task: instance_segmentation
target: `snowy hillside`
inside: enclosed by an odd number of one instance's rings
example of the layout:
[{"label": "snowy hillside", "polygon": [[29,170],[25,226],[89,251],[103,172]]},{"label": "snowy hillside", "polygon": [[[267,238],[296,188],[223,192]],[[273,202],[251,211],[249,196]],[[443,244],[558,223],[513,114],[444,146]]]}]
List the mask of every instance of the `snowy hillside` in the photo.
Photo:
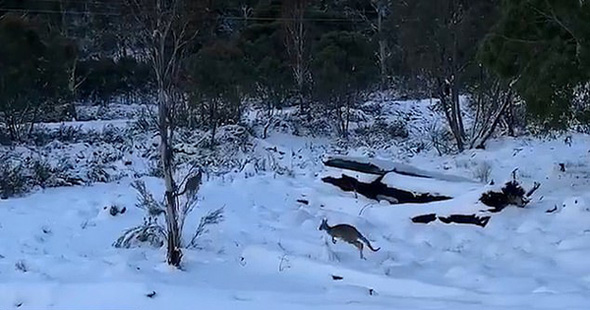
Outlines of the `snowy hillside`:
[{"label": "snowy hillside", "polygon": [[[435,151],[413,152],[405,143],[414,143],[437,116],[427,112],[430,102],[397,102],[385,109],[389,118],[402,111],[410,125],[409,138],[389,149],[371,150],[367,145],[344,150],[327,138],[307,138],[274,129],[266,140],[247,140],[248,149],[230,153],[239,163],[223,173],[210,172],[200,189],[198,206],[187,221],[185,231],[192,233],[197,227],[200,217],[210,211],[223,207],[225,220],[200,237],[195,248],[185,250],[182,270],[171,269],[166,263],[164,249],[146,245],[129,249],[114,248],[113,244],[124,231],[143,222],[145,211],[136,207],[137,193],[130,185],[135,177],[141,178],[158,199],[163,191],[162,180],[149,175],[148,157],[138,156],[151,146],[137,139],[127,148],[110,147],[122,152],[110,169],[118,175],[107,182],[81,186],[38,189],[29,195],[0,201],[0,309],[261,309],[587,309],[590,302],[590,265],[586,262],[590,252],[589,136],[573,134],[571,147],[560,139],[504,138],[491,141],[487,150],[471,150],[459,155],[438,157]],[[446,188],[443,182],[418,183],[407,186],[419,191],[427,190],[452,195],[454,199],[424,204],[393,204],[377,202],[322,182],[321,177],[332,172],[322,165],[321,159],[336,152],[359,156],[370,154],[377,160],[401,162],[408,167],[438,175],[451,175],[458,185]],[[479,189],[487,188],[482,178],[501,183],[507,181],[516,167],[519,179],[526,188],[539,181],[541,186],[526,209],[509,207],[493,216],[485,228],[470,225],[416,224],[409,220],[414,216],[435,210],[441,212],[477,208]],[[340,241],[333,245],[325,231],[317,230],[324,217],[330,224],[349,223],[358,228],[379,251],[364,250],[367,260],[361,260],[355,247]],[[76,141],[63,147],[59,153],[93,153],[93,147]],[[406,178],[388,178],[390,185],[411,182]],[[125,207],[126,212],[112,216],[110,206]],[[125,122],[115,119],[116,127],[126,127]],[[226,132],[227,137],[235,137],[235,128]],[[97,130],[95,122],[81,125]],[[137,150],[128,157],[123,154],[130,149]],[[54,155],[51,160],[58,163],[61,157]]]}]

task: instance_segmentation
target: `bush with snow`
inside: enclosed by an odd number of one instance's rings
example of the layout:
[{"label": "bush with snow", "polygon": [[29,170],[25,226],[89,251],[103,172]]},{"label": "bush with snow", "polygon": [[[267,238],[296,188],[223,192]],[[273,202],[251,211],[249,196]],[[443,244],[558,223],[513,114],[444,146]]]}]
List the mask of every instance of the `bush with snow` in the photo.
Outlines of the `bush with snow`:
[{"label": "bush with snow", "polygon": [[356,128],[349,137],[352,145],[370,147],[374,149],[383,149],[391,146],[396,141],[408,138],[409,134],[405,122],[398,120],[392,121],[378,117],[374,122]]},{"label": "bush with snow", "polygon": [[11,158],[6,154],[0,157],[0,175],[2,176],[0,179],[0,198],[5,199],[25,193],[30,189],[30,185],[26,169],[19,159]]},{"label": "bush with snow", "polygon": [[491,165],[488,161],[484,161],[473,168],[473,175],[476,179],[482,183],[488,183],[489,181],[492,170],[492,166]]}]

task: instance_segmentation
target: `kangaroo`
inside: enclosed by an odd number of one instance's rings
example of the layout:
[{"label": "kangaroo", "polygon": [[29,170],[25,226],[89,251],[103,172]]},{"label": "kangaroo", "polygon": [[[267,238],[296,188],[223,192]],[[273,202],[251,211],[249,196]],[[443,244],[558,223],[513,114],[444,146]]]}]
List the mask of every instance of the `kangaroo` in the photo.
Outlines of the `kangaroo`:
[{"label": "kangaroo", "polygon": [[321,224],[318,230],[325,230],[332,237],[332,241],[335,245],[336,241],[336,238],[340,239],[353,245],[359,249],[361,259],[366,259],[363,255],[363,243],[358,240],[362,240],[371,250],[375,252],[381,249],[380,248],[374,249],[370,243],[354,226],[346,224],[341,224],[333,226],[328,226],[327,219],[323,219]]},{"label": "kangaroo", "polygon": [[194,195],[198,190],[201,183],[202,176],[202,172],[199,170],[196,175],[192,176],[188,178],[185,184],[184,190],[176,195],[177,196],[181,196],[186,193],[187,193],[191,196],[195,196]]}]

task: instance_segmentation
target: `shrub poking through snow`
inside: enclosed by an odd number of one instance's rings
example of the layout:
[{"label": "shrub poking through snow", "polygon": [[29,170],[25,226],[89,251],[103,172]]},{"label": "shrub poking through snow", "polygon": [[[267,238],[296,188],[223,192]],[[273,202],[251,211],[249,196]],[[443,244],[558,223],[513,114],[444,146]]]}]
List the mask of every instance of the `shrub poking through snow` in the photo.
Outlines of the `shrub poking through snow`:
[{"label": "shrub poking through snow", "polygon": [[29,270],[25,261],[24,260],[20,260],[15,263],[15,269],[20,271],[24,273],[28,272]]},{"label": "shrub poking through snow", "polygon": [[147,243],[155,247],[161,247],[165,242],[167,235],[165,226],[161,225],[158,221],[158,216],[165,213],[165,206],[163,201],[157,201],[149,191],[143,181],[138,180],[130,184],[138,193],[136,206],[146,212],[142,224],[131,228],[123,232],[122,236],[117,239],[113,245],[118,248],[128,248],[137,246],[143,243]]},{"label": "shrub poking through snow", "polygon": [[13,160],[7,154],[0,157],[0,175],[2,176],[0,179],[0,198],[5,199],[22,194],[28,191],[30,187],[28,183],[28,177],[24,166],[21,161]]},{"label": "shrub poking through snow", "polygon": [[156,217],[161,214],[165,213],[165,206],[163,201],[156,201],[153,196],[146,187],[145,183],[143,181],[137,180],[130,185],[138,192],[136,207],[145,210],[150,217]]},{"label": "shrub poking through snow", "polygon": [[113,245],[118,248],[129,248],[137,246],[143,243],[147,243],[158,248],[163,246],[167,236],[165,228],[157,222],[157,218],[149,217],[144,217],[144,224],[128,229],[117,239]]},{"label": "shrub poking through snow", "polygon": [[[159,201],[155,199],[142,180],[137,180],[131,184],[138,194],[136,206],[146,212],[143,223],[127,230],[114,242],[113,246],[120,248],[127,248],[139,246],[145,242],[154,247],[160,247],[166,244],[168,236],[167,227],[159,222],[159,216],[167,214],[164,200]],[[190,177],[183,181],[184,185],[184,190],[176,194],[179,202],[178,218],[180,237],[181,239],[187,217],[192,212],[198,201],[197,195],[201,180],[200,169],[198,173],[189,172]],[[197,247],[197,239],[208,232],[208,227],[223,222],[224,207],[215,210],[211,211],[202,217],[196,231],[187,246],[193,248]],[[188,243],[180,242],[183,246]],[[121,210],[115,213],[122,214]]]},{"label": "shrub poking through snow", "polygon": [[488,183],[490,175],[491,175],[492,167],[490,163],[486,161],[480,164],[473,169],[473,174],[476,179],[482,183]]},{"label": "shrub poking through snow", "polygon": [[221,223],[224,219],[223,212],[224,214],[224,207],[219,208],[219,209],[211,211],[201,218],[200,222],[193,237],[187,247],[197,247],[198,238],[205,234],[209,232],[208,227],[209,226]]},{"label": "shrub poking through snow", "polygon": [[434,147],[440,156],[447,154],[453,153],[453,148],[452,135],[448,129],[442,127],[435,123],[430,126],[427,130],[427,136],[428,134],[430,144]]}]

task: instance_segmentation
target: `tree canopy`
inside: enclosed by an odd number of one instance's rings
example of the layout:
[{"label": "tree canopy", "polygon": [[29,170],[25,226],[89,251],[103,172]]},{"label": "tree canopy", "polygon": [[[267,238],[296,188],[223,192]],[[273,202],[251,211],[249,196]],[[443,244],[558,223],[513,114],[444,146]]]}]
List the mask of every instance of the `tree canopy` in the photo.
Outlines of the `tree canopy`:
[{"label": "tree canopy", "polygon": [[550,128],[566,126],[574,111],[573,103],[581,91],[580,87],[586,85],[590,78],[590,5],[589,1],[567,0],[504,0],[502,4],[501,18],[487,36],[480,51],[480,59],[503,78],[513,81],[521,97],[526,101],[529,113]]}]

